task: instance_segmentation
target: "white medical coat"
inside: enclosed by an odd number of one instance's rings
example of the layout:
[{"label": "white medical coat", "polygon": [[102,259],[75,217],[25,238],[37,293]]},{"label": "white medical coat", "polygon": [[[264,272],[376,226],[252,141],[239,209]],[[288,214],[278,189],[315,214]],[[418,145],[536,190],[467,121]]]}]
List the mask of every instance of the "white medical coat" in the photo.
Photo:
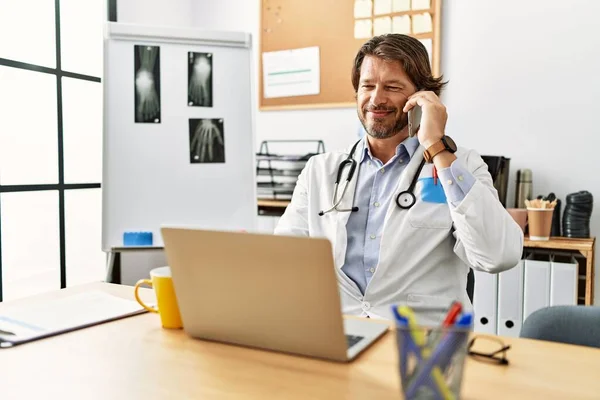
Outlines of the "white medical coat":
[{"label": "white medical coat", "polygon": [[[470,267],[485,272],[496,273],[512,268],[520,261],[523,249],[523,232],[501,204],[485,162],[475,151],[459,148],[455,154],[465,168],[475,176],[476,183],[456,208],[446,203],[428,203],[420,200],[421,183],[417,184],[414,191],[417,201],[409,210],[400,209],[395,201],[391,201],[385,218],[378,266],[363,295],[357,286],[341,269],[344,264],[347,242],[346,224],[351,213],[334,211],[319,217],[319,211],[331,208],[335,180],[339,165],[348,155],[349,150],[319,154],[310,159],[299,176],[291,202],[276,226],[275,234],[323,237],[331,241],[338,281],[343,314],[391,319],[391,305],[405,304],[410,306],[447,307],[453,299],[461,301],[468,310],[472,307],[466,291],[467,275]],[[402,173],[395,193],[408,189],[423,157],[423,147],[419,146],[409,164]],[[358,166],[339,209],[351,208],[359,170]],[[432,177],[433,164],[425,164],[419,177]],[[358,164],[361,152],[358,148],[353,156]],[[339,194],[343,188],[348,167],[340,183]],[[430,315],[437,321],[442,315]]]}]

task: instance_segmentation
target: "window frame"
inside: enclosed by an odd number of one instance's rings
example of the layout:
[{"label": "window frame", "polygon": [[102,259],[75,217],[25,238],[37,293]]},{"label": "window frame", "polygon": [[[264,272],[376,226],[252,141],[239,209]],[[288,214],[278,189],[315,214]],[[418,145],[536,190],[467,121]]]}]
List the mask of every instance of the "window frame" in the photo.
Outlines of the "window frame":
[{"label": "window frame", "polygon": [[[52,68],[18,61],[10,59],[0,58],[0,66],[2,66],[49,74],[55,76],[56,82],[57,110],[58,172],[58,184],[0,185],[0,193],[23,192],[31,192],[53,190],[58,191],[59,201],[59,234],[60,256],[60,289],[65,288],[67,280],[66,273],[65,195],[65,191],[69,190],[102,188],[100,182],[66,184],[64,178],[64,149],[63,126],[62,78],[66,77],[99,83],[101,83],[101,78],[62,70],[61,57],[60,0],[55,0],[55,12],[54,16],[55,24],[56,67]],[[117,16],[117,0],[107,0],[107,16],[109,21],[116,22]],[[0,217],[0,303],[3,299],[2,246],[2,222]],[[0,211],[2,206],[0,195]]]}]

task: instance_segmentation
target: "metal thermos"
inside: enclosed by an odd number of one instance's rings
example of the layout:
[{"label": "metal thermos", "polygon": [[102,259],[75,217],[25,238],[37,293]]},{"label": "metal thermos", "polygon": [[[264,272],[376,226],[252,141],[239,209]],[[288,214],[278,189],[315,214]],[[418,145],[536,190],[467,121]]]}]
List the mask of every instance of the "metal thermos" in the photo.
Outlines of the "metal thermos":
[{"label": "metal thermos", "polygon": [[517,170],[516,194],[515,195],[515,208],[526,208],[525,200],[529,200],[533,199],[532,175],[532,171],[528,169]]}]

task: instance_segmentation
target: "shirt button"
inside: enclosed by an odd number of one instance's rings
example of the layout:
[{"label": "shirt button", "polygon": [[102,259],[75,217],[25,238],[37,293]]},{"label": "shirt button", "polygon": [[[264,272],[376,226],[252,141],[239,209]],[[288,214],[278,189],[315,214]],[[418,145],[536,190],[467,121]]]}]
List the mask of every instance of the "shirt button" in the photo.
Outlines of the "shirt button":
[{"label": "shirt button", "polygon": [[365,311],[370,309],[370,303],[368,302],[363,302],[362,305],[363,310],[365,310]]},{"label": "shirt button", "polygon": [[456,178],[460,181],[463,181],[463,177],[464,176],[460,175]]},{"label": "shirt button", "polygon": [[372,267],[368,270],[372,273],[374,273],[375,272],[375,268]]},{"label": "shirt button", "polygon": [[370,236],[371,239],[375,239],[376,237],[376,235],[372,234]]},{"label": "shirt button", "polygon": [[403,159],[399,159],[399,163],[403,163],[405,161]]},{"label": "shirt button", "polygon": [[385,171],[385,170],[383,167],[381,170],[382,175],[384,173]]},{"label": "shirt button", "polygon": [[448,180],[447,183],[448,185],[452,185],[453,183],[453,181],[452,180]]},{"label": "shirt button", "polygon": [[367,163],[370,167],[371,163],[369,160]]},{"label": "shirt button", "polygon": [[379,202],[375,202],[374,205],[375,207],[379,207],[380,205],[380,203]]}]

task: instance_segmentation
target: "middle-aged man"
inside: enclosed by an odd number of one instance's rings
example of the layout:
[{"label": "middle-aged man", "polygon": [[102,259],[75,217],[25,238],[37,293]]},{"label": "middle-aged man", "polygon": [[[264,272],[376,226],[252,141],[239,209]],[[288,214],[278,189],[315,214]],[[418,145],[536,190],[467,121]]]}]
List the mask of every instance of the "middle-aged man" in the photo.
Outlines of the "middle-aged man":
[{"label": "middle-aged man", "polygon": [[[352,74],[352,82],[356,94],[358,115],[367,133],[352,149],[323,153],[310,158],[298,179],[291,202],[277,225],[275,234],[327,237],[332,242],[343,313],[391,319],[391,306],[397,304],[438,308],[448,307],[454,299],[468,308],[472,307],[466,291],[468,268],[494,273],[509,269],[517,264],[522,254],[523,232],[500,203],[486,164],[476,152],[459,147],[444,133],[448,113],[438,97],[445,84],[441,78],[432,77],[427,50],[418,40],[406,35],[389,34],[375,37],[364,44],[356,56]],[[417,106],[421,107],[422,115],[417,135],[409,138],[408,111]],[[341,168],[342,172],[337,186],[336,179]]]}]

